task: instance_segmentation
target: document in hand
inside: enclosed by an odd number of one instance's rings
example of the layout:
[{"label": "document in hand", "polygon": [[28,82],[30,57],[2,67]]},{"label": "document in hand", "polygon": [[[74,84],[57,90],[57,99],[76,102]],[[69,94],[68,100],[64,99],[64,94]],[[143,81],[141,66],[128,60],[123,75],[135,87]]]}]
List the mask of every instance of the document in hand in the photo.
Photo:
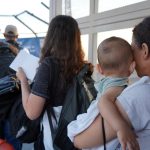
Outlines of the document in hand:
[{"label": "document in hand", "polygon": [[39,65],[38,62],[39,62],[39,58],[31,54],[24,50],[21,50],[18,54],[14,60],[10,65],[9,67],[16,71],[18,71],[18,68],[21,67],[23,68],[24,72],[25,72],[28,79],[32,81],[33,81],[34,77],[36,73],[36,71]]}]

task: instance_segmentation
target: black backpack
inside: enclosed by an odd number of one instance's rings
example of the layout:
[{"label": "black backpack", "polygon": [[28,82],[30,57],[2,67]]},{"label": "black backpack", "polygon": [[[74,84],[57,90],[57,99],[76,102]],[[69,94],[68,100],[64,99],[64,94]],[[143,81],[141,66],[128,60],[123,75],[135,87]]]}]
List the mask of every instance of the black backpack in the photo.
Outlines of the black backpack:
[{"label": "black backpack", "polygon": [[41,117],[33,121],[29,119],[28,119],[22,105],[22,100],[21,91],[20,84],[19,86],[17,79],[16,81],[16,76],[12,74],[0,79],[0,137],[3,138],[4,138],[3,133],[3,124],[6,118],[9,121],[10,125],[11,134],[22,142],[25,143],[30,143],[36,140],[40,132],[40,121]]},{"label": "black backpack", "polygon": [[23,143],[31,143],[37,140],[38,137],[40,132],[40,123],[42,116],[42,114],[38,119],[32,120],[31,120],[27,117],[22,104],[22,97],[21,92],[15,97],[15,101],[14,104],[13,104],[10,112],[8,118],[10,125],[11,134],[18,139]]},{"label": "black backpack", "polygon": [[15,55],[11,52],[10,48],[7,47],[9,46],[0,46],[0,57],[1,55],[0,64],[0,78],[2,78],[10,74],[15,74],[15,71],[9,67],[12,62],[15,58]]},{"label": "black backpack", "polygon": [[79,72],[77,76],[74,77],[73,81],[70,85],[67,91],[65,99],[61,113],[56,134],[54,138],[54,145],[62,150],[77,150],[77,148],[75,148],[73,144],[70,140],[67,135],[67,126],[71,121],[75,120],[78,114],[81,114],[86,112],[91,102],[91,101],[95,99],[97,95],[97,92],[94,86],[94,81],[91,77],[92,73],[90,70],[90,66],[89,64],[85,64],[81,71]]},{"label": "black backpack", "polygon": [[4,120],[8,117],[8,115],[12,106],[15,101],[15,97],[20,93],[20,87],[16,79],[16,77],[13,73],[12,75],[9,75],[4,77],[0,79],[0,137],[3,138],[3,124]]}]

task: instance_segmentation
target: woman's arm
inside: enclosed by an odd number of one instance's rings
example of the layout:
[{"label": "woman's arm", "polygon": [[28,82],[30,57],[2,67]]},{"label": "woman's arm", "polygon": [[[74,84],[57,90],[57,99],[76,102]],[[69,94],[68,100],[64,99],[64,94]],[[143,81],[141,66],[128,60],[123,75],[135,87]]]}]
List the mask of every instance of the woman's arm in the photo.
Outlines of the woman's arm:
[{"label": "woman's arm", "polygon": [[25,74],[22,68],[19,68],[17,74],[16,74],[21,83],[22,99],[23,106],[26,113],[28,117],[32,120],[33,120],[39,117],[42,112],[43,108],[44,108],[45,100],[45,99],[39,96],[33,95],[35,94],[30,93],[30,87]]}]

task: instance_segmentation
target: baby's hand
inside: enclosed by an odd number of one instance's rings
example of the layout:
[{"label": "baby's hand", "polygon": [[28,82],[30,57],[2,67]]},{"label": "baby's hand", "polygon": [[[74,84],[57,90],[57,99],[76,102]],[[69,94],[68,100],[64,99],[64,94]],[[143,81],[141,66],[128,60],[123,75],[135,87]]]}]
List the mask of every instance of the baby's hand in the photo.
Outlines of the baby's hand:
[{"label": "baby's hand", "polygon": [[126,148],[129,150],[140,150],[140,149],[137,139],[136,139],[137,137],[133,131],[127,126],[128,127],[122,127],[122,129],[117,132],[117,136],[120,142],[122,149],[122,150],[126,150]]}]

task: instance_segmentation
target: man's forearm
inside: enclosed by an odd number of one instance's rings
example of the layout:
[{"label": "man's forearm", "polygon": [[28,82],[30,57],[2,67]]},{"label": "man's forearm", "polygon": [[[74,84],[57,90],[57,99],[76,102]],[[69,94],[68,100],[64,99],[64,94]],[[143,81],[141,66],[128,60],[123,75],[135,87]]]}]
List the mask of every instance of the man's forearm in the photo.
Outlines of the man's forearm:
[{"label": "man's forearm", "polygon": [[19,50],[18,48],[17,48],[11,44],[8,45],[8,46],[11,51],[16,55],[18,54]]},{"label": "man's forearm", "polygon": [[[91,126],[81,133],[74,138],[74,144],[77,148],[81,149],[86,148],[91,148],[96,147],[102,145],[103,145],[103,141],[102,126],[102,119],[100,115],[99,115],[91,125]],[[106,135],[106,141],[109,141],[113,139],[117,136],[116,133],[107,122],[104,123]]]}]

